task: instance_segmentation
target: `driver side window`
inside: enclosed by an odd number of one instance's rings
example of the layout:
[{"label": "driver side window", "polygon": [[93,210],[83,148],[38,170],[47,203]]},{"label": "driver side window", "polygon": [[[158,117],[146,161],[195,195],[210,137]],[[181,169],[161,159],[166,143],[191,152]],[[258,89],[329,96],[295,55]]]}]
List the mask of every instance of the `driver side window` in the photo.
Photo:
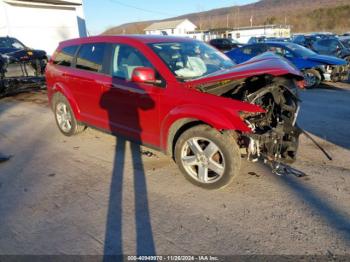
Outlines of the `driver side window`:
[{"label": "driver side window", "polygon": [[148,67],[153,68],[152,64],[148,60],[139,50],[131,46],[123,44],[113,46],[112,67],[112,76],[115,77],[127,80],[130,80],[132,75],[133,70],[138,67]]}]

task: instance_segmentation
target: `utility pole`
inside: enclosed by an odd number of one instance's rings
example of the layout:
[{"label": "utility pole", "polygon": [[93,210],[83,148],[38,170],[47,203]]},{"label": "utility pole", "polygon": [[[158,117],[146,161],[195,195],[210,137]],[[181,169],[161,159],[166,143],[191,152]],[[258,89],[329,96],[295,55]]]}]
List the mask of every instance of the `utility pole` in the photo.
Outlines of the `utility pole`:
[{"label": "utility pole", "polygon": [[202,30],[203,26],[203,22],[202,17],[203,8],[201,4],[199,4],[198,3],[197,8],[199,23],[199,30]]}]

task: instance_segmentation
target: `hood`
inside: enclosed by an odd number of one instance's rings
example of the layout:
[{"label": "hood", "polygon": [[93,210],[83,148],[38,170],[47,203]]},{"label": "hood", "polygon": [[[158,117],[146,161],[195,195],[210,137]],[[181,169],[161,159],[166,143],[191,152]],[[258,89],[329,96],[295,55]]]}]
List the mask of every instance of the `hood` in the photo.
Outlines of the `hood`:
[{"label": "hood", "polygon": [[267,74],[275,76],[292,75],[298,80],[302,80],[303,77],[300,71],[295,67],[287,60],[279,56],[269,52],[267,52],[253,58],[241,64],[236,65],[229,69],[221,70],[207,76],[187,82],[190,85],[195,85],[199,84],[215,82],[225,80],[236,80],[243,79],[254,76]]},{"label": "hood", "polygon": [[314,61],[312,62],[317,62],[328,65],[345,65],[347,64],[346,60],[338,58],[333,56],[323,55],[312,55],[314,56],[305,57],[309,60]]}]

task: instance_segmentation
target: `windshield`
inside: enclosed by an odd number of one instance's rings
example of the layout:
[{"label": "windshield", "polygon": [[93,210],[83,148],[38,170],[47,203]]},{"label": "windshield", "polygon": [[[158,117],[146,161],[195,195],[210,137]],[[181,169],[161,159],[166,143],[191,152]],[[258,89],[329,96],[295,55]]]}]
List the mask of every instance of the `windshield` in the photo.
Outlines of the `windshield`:
[{"label": "windshield", "polygon": [[16,39],[7,37],[3,37],[5,38],[0,38],[0,48],[17,49],[25,49],[25,46]]},{"label": "windshield", "polygon": [[156,43],[150,44],[151,47],[157,55],[161,58],[176,77],[180,80],[190,80],[208,75],[223,69],[227,69],[235,65],[229,58],[222,53],[206,44],[198,41],[194,41],[192,42],[182,42],[160,43]]},{"label": "windshield", "polygon": [[301,57],[311,56],[316,54],[315,52],[307,48],[297,44],[288,43],[290,44],[286,44],[286,47],[292,51],[296,54]]},{"label": "windshield", "polygon": [[237,40],[233,39],[227,39],[233,44],[238,44],[239,42]]}]

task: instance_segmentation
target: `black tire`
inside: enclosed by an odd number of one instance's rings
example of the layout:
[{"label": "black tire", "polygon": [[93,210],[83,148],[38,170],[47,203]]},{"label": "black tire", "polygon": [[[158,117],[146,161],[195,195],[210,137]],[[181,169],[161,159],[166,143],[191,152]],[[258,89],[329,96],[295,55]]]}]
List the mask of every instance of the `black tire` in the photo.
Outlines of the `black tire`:
[{"label": "black tire", "polygon": [[[67,99],[62,94],[58,93],[54,95],[52,103],[52,107],[54,112],[56,123],[58,127],[62,134],[66,136],[72,136],[80,133],[86,129],[86,126],[82,124],[77,121],[69,103]],[[61,124],[60,126],[59,113],[60,109],[63,105],[66,107],[67,115],[71,115],[69,120],[70,124],[70,128],[68,129],[63,128]]]},{"label": "black tire", "polygon": [[305,79],[307,74],[311,77],[313,78],[313,82],[309,84],[305,80],[305,88],[309,89],[310,88],[315,88],[319,86],[322,80],[321,74],[317,70],[313,69],[308,69],[303,71]]},{"label": "black tire", "polygon": [[349,65],[350,63],[350,56],[347,56],[343,58],[348,62]]},{"label": "black tire", "polygon": [[[185,131],[178,139],[175,146],[175,160],[179,168],[184,175],[186,179],[195,185],[207,189],[220,189],[230,184],[235,176],[239,174],[241,162],[240,150],[234,139],[231,135],[225,133],[223,134],[217,131],[217,130],[205,125],[199,125]],[[208,146],[212,141],[216,147],[217,146],[220,151],[218,151],[209,158],[207,158],[206,165],[212,161],[215,156],[218,161],[214,162],[224,167],[219,169],[224,171],[215,178],[215,172],[210,169],[210,165],[206,167],[208,173],[207,177],[212,181],[205,182],[199,181],[199,171],[200,167],[197,165],[185,166],[183,162],[184,152],[186,152],[186,148],[195,155],[187,157],[195,157],[197,155],[193,153],[191,147],[188,142],[192,139],[200,138],[197,145],[201,147],[203,153],[205,153]],[[205,139],[206,140],[210,140],[209,144],[205,145]],[[194,176],[196,172],[198,173],[197,177]],[[200,143],[204,143],[201,146]]]}]

